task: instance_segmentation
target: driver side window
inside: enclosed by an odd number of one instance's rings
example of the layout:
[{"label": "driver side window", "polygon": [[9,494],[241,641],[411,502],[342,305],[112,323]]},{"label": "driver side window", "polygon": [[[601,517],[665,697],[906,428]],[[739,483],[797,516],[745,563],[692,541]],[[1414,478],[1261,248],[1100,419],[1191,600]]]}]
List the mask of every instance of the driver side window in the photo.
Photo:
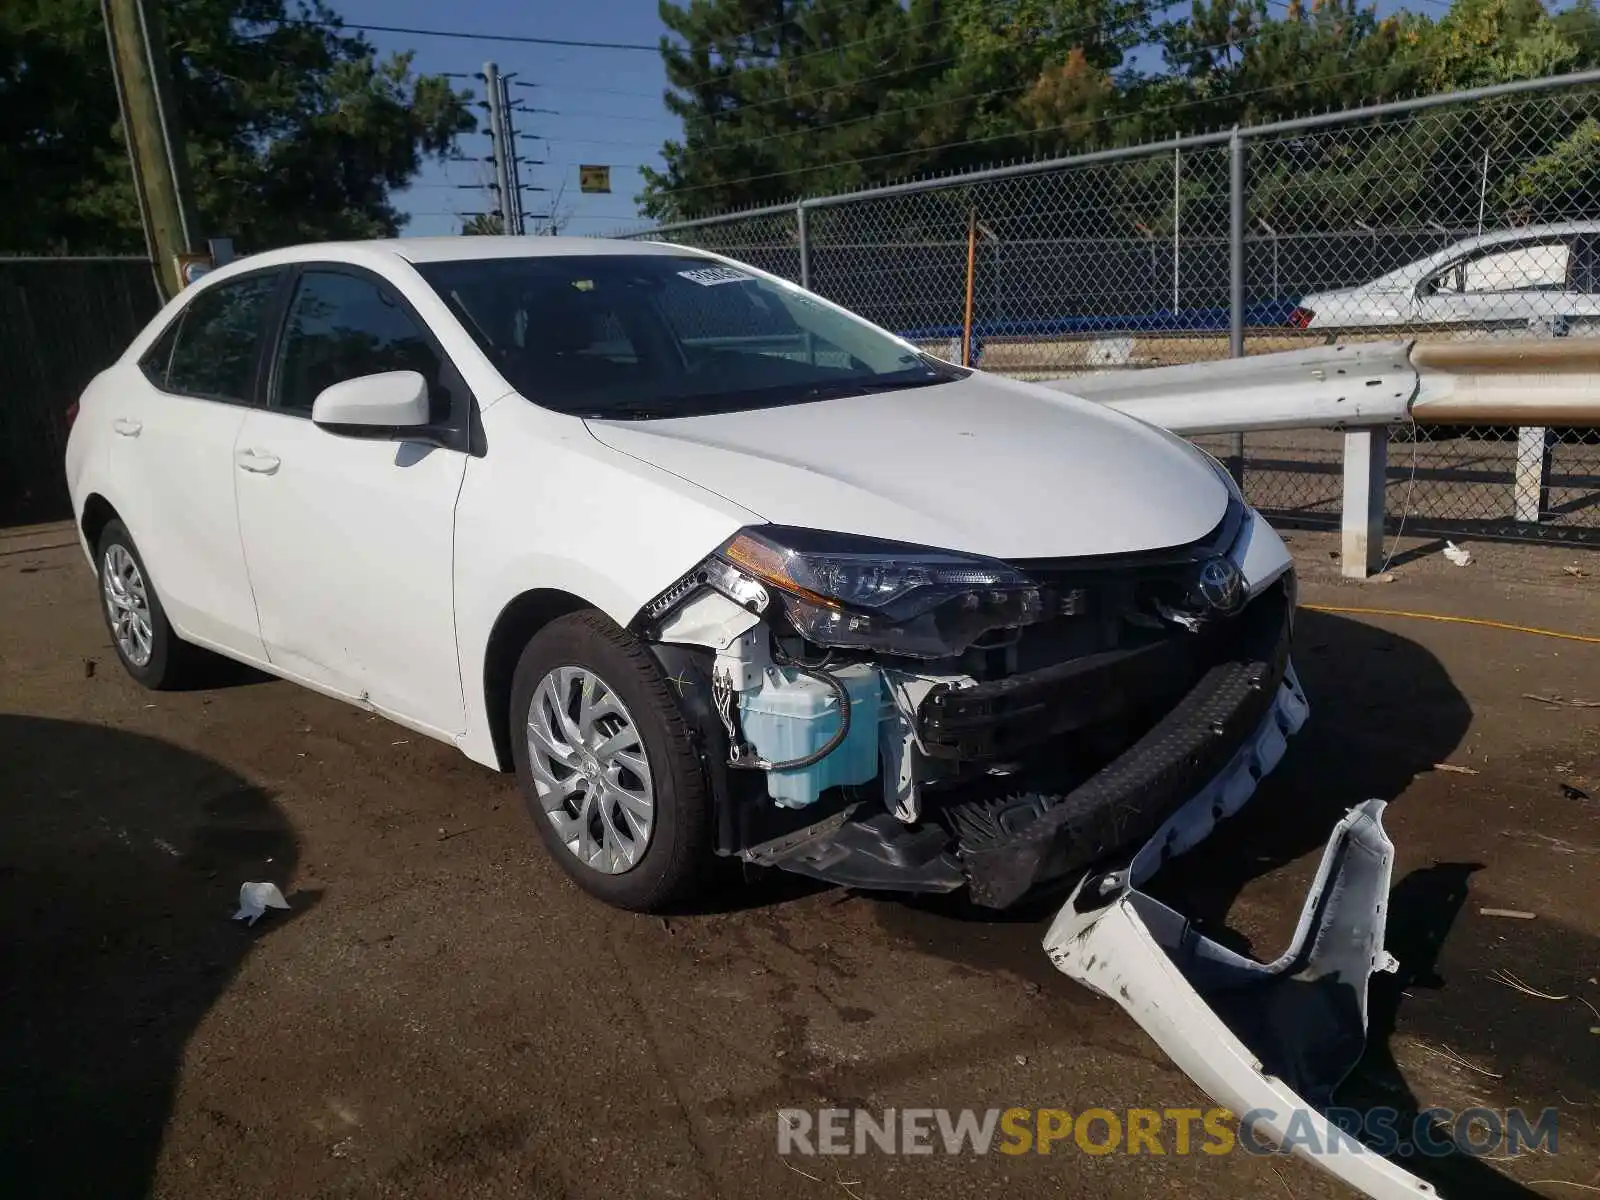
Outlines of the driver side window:
[{"label": "driver side window", "polygon": [[441,360],[412,316],[376,282],[362,276],[332,271],[307,271],[300,277],[290,309],[279,354],[275,408],[310,416],[317,396],[329,386],[350,379],[389,371],[414,370],[423,376],[430,388],[430,419],[438,423],[450,419],[450,396],[444,384]]}]

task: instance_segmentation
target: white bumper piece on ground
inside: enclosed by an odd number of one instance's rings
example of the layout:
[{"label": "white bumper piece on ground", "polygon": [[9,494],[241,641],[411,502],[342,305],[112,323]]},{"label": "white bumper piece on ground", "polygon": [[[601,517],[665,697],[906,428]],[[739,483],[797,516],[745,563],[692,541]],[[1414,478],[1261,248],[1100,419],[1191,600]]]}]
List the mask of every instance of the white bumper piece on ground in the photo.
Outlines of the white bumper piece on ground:
[{"label": "white bumper piece on ground", "polygon": [[[1384,802],[1373,799],[1351,810],[1332,832],[1289,950],[1265,966],[1199,935],[1181,915],[1133,887],[1159,861],[1165,828],[1123,870],[1087,876],[1053,922],[1043,945],[1060,971],[1120,1005],[1206,1094],[1249,1124],[1254,1145],[1292,1145],[1292,1149],[1375,1200],[1439,1200],[1432,1186],[1362,1145],[1328,1121],[1321,1111],[1365,1050],[1368,982],[1373,971],[1392,971],[1397,965],[1382,947],[1394,849],[1380,823]],[[1210,810],[1191,816],[1193,828],[1211,828]],[[1191,803],[1168,824],[1182,828]]]}]

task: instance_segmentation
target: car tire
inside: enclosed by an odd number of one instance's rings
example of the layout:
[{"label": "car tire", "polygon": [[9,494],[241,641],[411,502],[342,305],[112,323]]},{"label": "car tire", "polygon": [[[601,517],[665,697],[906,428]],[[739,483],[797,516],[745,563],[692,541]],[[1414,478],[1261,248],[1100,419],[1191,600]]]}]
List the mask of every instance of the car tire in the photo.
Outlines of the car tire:
[{"label": "car tire", "polygon": [[514,671],[509,718],[512,754],[520,788],[537,832],[554,860],[587,892],[618,908],[650,912],[677,908],[694,895],[710,876],[711,806],[706,780],[688,730],[662,670],[645,645],[596,610],[582,610],[553,620],[528,642]]},{"label": "car tire", "polygon": [[126,671],[140,684],[153,690],[169,690],[187,685],[202,654],[178,636],[171,626],[134,541],[120,520],[111,520],[102,531],[96,551],[96,568],[100,591],[101,611],[110,635],[113,648]]}]

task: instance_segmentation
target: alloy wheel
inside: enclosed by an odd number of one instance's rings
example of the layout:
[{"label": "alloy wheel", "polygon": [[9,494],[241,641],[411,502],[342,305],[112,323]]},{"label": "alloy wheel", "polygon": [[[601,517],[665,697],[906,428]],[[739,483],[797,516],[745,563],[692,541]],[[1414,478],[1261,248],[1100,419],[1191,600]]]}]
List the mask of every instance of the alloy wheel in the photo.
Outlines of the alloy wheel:
[{"label": "alloy wheel", "polygon": [[654,794],[648,761],[636,724],[618,695],[594,671],[568,664],[549,671],[534,689],[527,720],[529,764],[542,809],[568,851],[590,868],[605,874],[620,874],[636,866],[649,845],[655,818]]},{"label": "alloy wheel", "polygon": [[149,663],[153,650],[152,622],[147,589],[138,565],[129,551],[122,544],[114,544],[106,549],[102,566],[103,590],[107,612],[115,641],[127,661],[135,667],[142,668]]}]

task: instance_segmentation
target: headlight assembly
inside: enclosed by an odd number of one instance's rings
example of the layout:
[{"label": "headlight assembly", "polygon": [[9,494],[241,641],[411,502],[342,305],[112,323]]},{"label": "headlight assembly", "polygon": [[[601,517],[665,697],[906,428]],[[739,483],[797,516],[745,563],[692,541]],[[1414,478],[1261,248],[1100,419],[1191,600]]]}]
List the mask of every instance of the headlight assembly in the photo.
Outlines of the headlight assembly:
[{"label": "headlight assembly", "polygon": [[1044,606],[1039,585],[1011,566],[981,557],[851,535],[775,526],[742,529],[718,550],[714,557],[760,582],[780,598],[785,615],[799,633],[819,646],[861,649],[933,660],[958,655],[990,631],[1020,627],[1044,618]]}]

